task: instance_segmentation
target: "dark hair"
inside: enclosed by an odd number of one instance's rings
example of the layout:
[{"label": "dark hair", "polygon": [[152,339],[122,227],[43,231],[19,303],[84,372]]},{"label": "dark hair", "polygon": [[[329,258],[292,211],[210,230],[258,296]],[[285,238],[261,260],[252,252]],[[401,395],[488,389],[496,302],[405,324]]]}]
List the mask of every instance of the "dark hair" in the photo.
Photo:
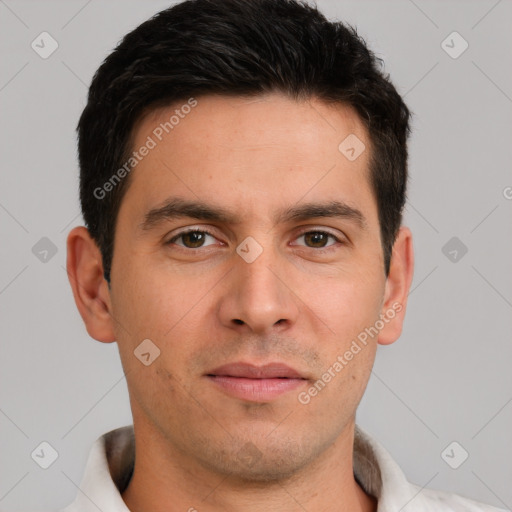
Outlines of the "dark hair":
[{"label": "dark hair", "polygon": [[315,97],[328,103],[350,104],[357,112],[368,131],[371,145],[370,180],[377,202],[386,274],[388,273],[392,247],[401,223],[407,177],[407,138],[409,134],[409,110],[381,67],[382,62],[368,48],[355,29],[340,22],[330,22],[313,6],[299,0],[187,0],[157,14],[126,35],[117,47],[105,60],[95,74],[89,90],[88,102],[78,124],[78,148],[80,168],[80,200],[85,223],[102,254],[105,277],[109,281],[114,243],[115,227],[120,204],[130,182],[130,173],[98,198],[98,192],[129,159],[134,126],[150,109],[207,94],[238,95],[245,96],[277,91],[297,100]]}]

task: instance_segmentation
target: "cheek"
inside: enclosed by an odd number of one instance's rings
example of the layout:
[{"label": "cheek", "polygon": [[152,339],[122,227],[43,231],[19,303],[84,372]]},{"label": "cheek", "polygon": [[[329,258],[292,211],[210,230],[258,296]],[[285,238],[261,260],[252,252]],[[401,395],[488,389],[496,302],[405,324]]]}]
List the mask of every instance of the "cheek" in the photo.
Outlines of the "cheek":
[{"label": "cheek", "polygon": [[[174,401],[181,403],[187,398],[183,391],[184,369],[193,349],[192,342],[198,336],[190,337],[190,332],[195,330],[190,324],[190,316],[194,310],[193,306],[198,300],[198,291],[186,286],[182,286],[173,279],[171,283],[149,273],[132,268],[125,273],[123,282],[117,289],[116,300],[112,302],[116,316],[116,331],[120,355],[125,373],[130,374],[128,378],[130,392],[141,407],[148,407],[147,413],[161,406],[158,402],[162,396],[172,396]],[[149,353],[149,365],[145,365],[141,354]]]},{"label": "cheek", "polygon": [[183,380],[195,354],[204,349],[206,341],[205,334],[211,333],[216,324],[214,294],[205,295],[205,291],[211,290],[218,278],[214,272],[197,278],[167,269],[151,267],[148,263],[137,265],[135,261],[123,269],[123,280],[117,288],[113,305],[116,318],[116,334],[124,368],[139,370],[140,363],[134,356],[134,352],[143,340],[150,339],[160,351],[157,360],[144,370],[158,368],[162,370],[156,374],[146,371],[145,378],[152,381],[155,386],[166,388],[172,385],[172,378]]},{"label": "cheek", "polygon": [[330,279],[324,286],[317,288],[314,293],[309,293],[311,308],[318,312],[320,316],[330,328],[333,338],[338,341],[334,344],[338,350],[356,337],[365,329],[373,325],[379,317],[384,291],[384,279],[374,275],[350,275],[346,274],[334,279]]},{"label": "cheek", "polygon": [[323,373],[303,392],[297,397],[302,411],[314,424],[311,429],[315,430],[315,426],[325,432],[327,428],[338,429],[349,421],[355,412],[362,398],[370,376],[375,356],[376,343],[366,345],[360,344],[356,347],[350,343],[341,350],[333,352],[326,360]]},{"label": "cheek", "polygon": [[[321,343],[319,350],[323,364],[321,380],[317,387],[321,389],[322,398],[316,403],[329,402],[333,404],[333,414],[342,414],[342,409],[356,407],[364,393],[371,371],[375,357],[378,333],[374,328],[379,317],[384,289],[384,281],[376,276],[370,278],[367,274],[366,278],[359,276],[350,279],[333,281],[323,294],[317,293],[313,298],[316,302],[315,310],[320,312],[331,331],[330,336]],[[322,414],[329,414],[326,410]],[[325,389],[321,388],[325,383]]]},{"label": "cheek", "polygon": [[142,258],[140,264],[133,262],[121,270],[122,280],[116,289],[115,299],[112,304],[117,317],[129,326],[128,330],[132,337],[140,336],[161,339],[173,329],[200,298],[200,290],[193,286],[180,276],[171,276],[163,271],[156,272],[150,268],[150,264],[145,264]]}]

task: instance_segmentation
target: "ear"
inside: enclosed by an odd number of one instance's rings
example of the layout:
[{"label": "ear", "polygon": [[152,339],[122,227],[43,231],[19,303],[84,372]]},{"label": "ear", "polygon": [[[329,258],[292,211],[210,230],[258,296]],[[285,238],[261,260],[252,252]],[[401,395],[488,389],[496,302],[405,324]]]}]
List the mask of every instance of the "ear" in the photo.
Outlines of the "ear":
[{"label": "ear", "polygon": [[413,277],[414,263],[414,257],[412,239],[412,235],[410,231],[407,227],[401,227],[397,235],[393,248],[391,257],[389,274],[386,281],[384,299],[381,314],[381,318],[384,322],[384,328],[379,332],[378,341],[379,344],[386,345],[393,343],[398,339],[402,331],[409,291]]},{"label": "ear", "polygon": [[101,253],[86,227],[80,226],[72,229],[67,238],[67,271],[76,304],[90,336],[101,342],[111,342],[115,341],[113,316],[109,290],[107,281],[104,279]]}]

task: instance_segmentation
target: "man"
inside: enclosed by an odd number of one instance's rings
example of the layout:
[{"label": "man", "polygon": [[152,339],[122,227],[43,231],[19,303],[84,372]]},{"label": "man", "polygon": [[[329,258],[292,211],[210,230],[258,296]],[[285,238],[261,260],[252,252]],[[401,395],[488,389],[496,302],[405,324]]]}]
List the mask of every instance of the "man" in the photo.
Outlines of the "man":
[{"label": "man", "polygon": [[386,450],[355,424],[355,413],[367,384],[378,346],[393,343],[400,336],[413,269],[411,232],[401,225],[407,174],[408,109],[362,40],[344,24],[328,22],[314,7],[289,0],[191,0],[167,9],[129,33],[96,73],[79,125],[80,197],[86,226],[73,229],[68,237],[68,273],[76,302],[90,336],[105,343],[117,341],[130,395],[134,426],[114,430],[98,440],[92,449],[79,495],[66,511],[279,511],[491,511],[497,509],[454,495],[419,488],[409,484]]}]

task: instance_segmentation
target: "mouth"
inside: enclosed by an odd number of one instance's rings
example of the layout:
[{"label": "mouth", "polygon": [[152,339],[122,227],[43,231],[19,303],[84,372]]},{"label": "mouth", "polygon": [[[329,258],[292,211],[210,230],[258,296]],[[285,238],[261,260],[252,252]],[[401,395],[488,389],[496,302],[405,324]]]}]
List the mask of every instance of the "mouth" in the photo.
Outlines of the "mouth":
[{"label": "mouth", "polygon": [[219,367],[209,372],[205,375],[213,384],[226,394],[246,401],[259,402],[268,402],[307,383],[308,379],[293,368],[281,363],[271,363],[261,366],[240,362],[236,362]]}]

